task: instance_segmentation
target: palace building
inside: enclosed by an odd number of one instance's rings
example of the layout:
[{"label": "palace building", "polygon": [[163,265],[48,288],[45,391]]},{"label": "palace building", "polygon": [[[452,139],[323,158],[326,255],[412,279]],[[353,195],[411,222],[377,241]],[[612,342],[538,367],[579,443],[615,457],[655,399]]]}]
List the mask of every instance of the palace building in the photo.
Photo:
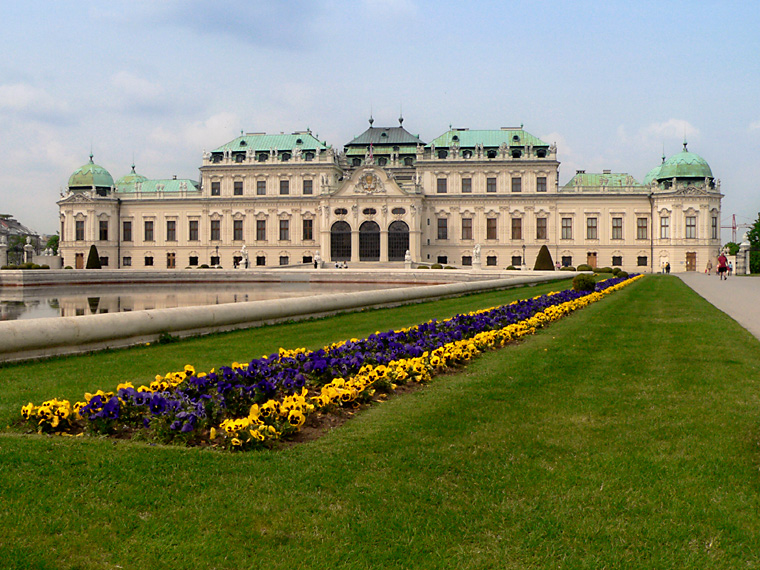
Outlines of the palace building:
[{"label": "palace building", "polygon": [[83,268],[91,245],[96,244],[103,265],[112,268],[268,267],[343,262],[356,266],[403,263],[408,252],[414,264],[434,264],[504,270],[507,266],[532,268],[540,246],[547,245],[554,260],[564,266],[617,266],[629,271],[659,271],[668,262],[676,272],[700,270],[718,255],[720,241],[721,186],[704,159],[685,148],[652,169],[640,183],[628,173],[578,171],[568,183],[560,187],[557,149],[517,126],[492,130],[451,129],[427,143],[402,127],[375,127],[371,118],[369,128],[338,151],[306,130],[289,134],[246,133],[203,155],[199,181],[184,179],[149,179],[133,171],[115,181],[108,171],[91,160],[72,174],[59,205],[61,225],[60,251],[66,265]]}]

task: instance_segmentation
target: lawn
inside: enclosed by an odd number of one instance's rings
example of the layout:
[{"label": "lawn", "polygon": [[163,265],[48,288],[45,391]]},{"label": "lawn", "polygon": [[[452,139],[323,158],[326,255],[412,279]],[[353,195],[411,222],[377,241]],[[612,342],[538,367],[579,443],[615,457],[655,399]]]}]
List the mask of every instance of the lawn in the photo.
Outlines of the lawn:
[{"label": "lawn", "polygon": [[[106,440],[27,436],[8,429],[0,438],[0,565],[9,568],[516,568],[760,568],[760,397],[760,342],[673,277],[652,275],[564,319],[519,344],[481,356],[464,370],[435,378],[429,386],[370,408],[319,440],[279,450],[238,454]],[[546,292],[549,285],[220,335],[173,344],[0,368],[0,417],[8,424],[21,405],[53,396],[77,398],[86,390],[114,387],[118,381],[147,379],[190,362],[200,369],[272,352],[279,346],[320,346],[335,340],[398,327]]]}]

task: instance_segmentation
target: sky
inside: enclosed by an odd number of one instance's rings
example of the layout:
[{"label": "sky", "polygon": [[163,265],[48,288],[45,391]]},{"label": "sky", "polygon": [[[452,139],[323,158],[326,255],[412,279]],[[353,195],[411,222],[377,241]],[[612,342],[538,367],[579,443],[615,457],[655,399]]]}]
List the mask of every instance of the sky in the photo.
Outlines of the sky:
[{"label": "sky", "polygon": [[[608,1],[288,0],[49,0],[23,3],[1,0],[0,69],[0,210],[40,233],[54,233],[58,227],[58,201],[71,173],[89,160],[89,154],[116,179],[128,173],[134,160],[137,172],[149,178],[199,178],[203,150],[216,148],[245,132],[289,133],[307,128],[338,150],[366,129],[371,114],[375,126],[396,126],[402,113],[405,128],[426,142],[453,128],[490,129],[519,126],[548,143],[557,143],[561,185],[578,170],[628,172],[639,181],[666,156],[680,152],[685,138],[689,150],[703,156],[722,185],[722,225],[753,223],[760,213],[760,33],[760,2]],[[724,241],[731,240],[731,230],[723,230]]]}]

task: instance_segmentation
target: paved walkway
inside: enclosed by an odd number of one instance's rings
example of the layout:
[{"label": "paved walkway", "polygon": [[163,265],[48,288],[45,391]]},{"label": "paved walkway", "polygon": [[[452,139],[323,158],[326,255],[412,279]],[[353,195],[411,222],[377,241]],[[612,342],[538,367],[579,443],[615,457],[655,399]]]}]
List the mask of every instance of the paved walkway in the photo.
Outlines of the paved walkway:
[{"label": "paved walkway", "polygon": [[739,323],[758,339],[760,339],[760,277],[754,277],[745,276],[739,277],[733,276],[722,282],[715,273],[709,276],[703,273],[693,272],[677,274],[685,283],[701,296],[716,307],[727,314]]}]

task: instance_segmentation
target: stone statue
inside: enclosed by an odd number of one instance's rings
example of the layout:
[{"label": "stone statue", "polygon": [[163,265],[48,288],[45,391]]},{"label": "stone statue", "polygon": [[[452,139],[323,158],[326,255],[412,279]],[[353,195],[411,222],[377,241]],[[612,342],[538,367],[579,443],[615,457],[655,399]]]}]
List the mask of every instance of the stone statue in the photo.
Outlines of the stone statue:
[{"label": "stone statue", "polygon": [[404,259],[406,263],[407,262],[411,262],[412,260],[411,255],[409,250],[406,250]]},{"label": "stone statue", "polygon": [[297,160],[301,160],[302,150],[300,147],[296,147],[293,151],[293,155],[296,159]]},{"label": "stone statue", "polygon": [[204,149],[202,156],[204,160],[209,160],[211,157],[211,153],[207,151]]},{"label": "stone statue", "polygon": [[6,234],[0,234],[0,245],[7,245],[7,239]]},{"label": "stone statue", "polygon": [[478,265],[481,261],[481,248],[480,244],[476,244],[473,250],[473,263]]}]

